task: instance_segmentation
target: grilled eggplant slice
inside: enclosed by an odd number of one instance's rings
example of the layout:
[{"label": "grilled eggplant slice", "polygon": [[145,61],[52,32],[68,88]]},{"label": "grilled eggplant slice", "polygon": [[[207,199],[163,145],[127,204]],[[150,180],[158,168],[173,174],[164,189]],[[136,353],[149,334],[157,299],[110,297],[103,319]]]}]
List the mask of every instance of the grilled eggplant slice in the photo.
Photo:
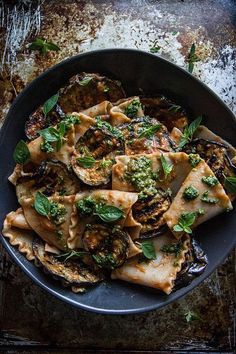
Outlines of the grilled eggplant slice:
[{"label": "grilled eggplant slice", "polygon": [[168,193],[163,190],[164,189],[159,188],[157,192],[154,196],[149,196],[143,200],[139,200],[133,205],[132,210],[133,215],[134,219],[142,225],[142,228],[140,232],[139,239],[145,239],[155,237],[160,235],[164,233],[167,229],[165,220],[162,215],[167,211],[171,203],[171,199]]},{"label": "grilled eggplant slice", "polygon": [[111,132],[104,126],[100,127],[96,126],[91,126],[85,133],[78,141],[76,145],[76,149],[79,154],[83,155],[83,154],[92,156],[94,159],[111,158],[124,152],[124,146],[122,137],[116,135]]},{"label": "grilled eggplant slice", "polygon": [[185,111],[181,106],[177,105],[168,99],[163,96],[161,96],[154,98],[141,98],[140,100],[144,107],[144,114],[156,118],[166,126],[170,132],[175,126],[181,130],[188,124],[188,119]]},{"label": "grilled eggplant slice", "polygon": [[42,106],[41,106],[32,114],[31,114],[26,122],[25,127],[25,133],[28,139],[31,140],[36,139],[39,135],[39,131],[52,125],[56,125],[59,121],[63,119],[65,115],[64,113],[58,104],[47,114],[47,117],[44,115]]},{"label": "grilled eggplant slice", "polygon": [[130,155],[144,153],[152,153],[160,149],[166,151],[172,151],[175,147],[175,143],[171,139],[168,130],[157,119],[148,117],[143,117],[134,119],[129,123],[125,123],[117,127],[122,131],[125,141],[125,154]]},{"label": "grilled eggplant slice", "polygon": [[117,226],[112,227],[110,226],[98,224],[88,225],[87,226],[84,233],[82,238],[85,249],[91,253],[94,260],[98,266],[102,268],[111,270],[121,266],[126,260],[128,255],[129,237],[127,233],[122,230]]},{"label": "grilled eggplant slice", "polygon": [[44,243],[38,238],[33,240],[33,251],[35,256],[39,262],[44,268],[48,273],[57,278],[64,281],[68,284],[75,285],[90,285],[101,281],[105,278],[101,271],[95,266],[89,265],[84,262],[80,259],[75,261],[70,260],[66,261],[60,261],[58,257],[50,253],[45,251]]},{"label": "grilled eggplant slice", "polygon": [[125,93],[119,81],[112,80],[95,73],[81,73],[74,76],[69,80],[69,84],[64,88],[61,88],[58,102],[64,112],[66,113],[75,112],[73,111],[79,112],[97,104],[104,101],[116,102],[118,100],[125,97]]},{"label": "grilled eggplant slice", "polygon": [[179,272],[175,281],[175,290],[179,289],[179,288],[187,286],[194,279],[203,273],[208,263],[207,257],[197,241],[193,238],[191,240],[191,244],[189,250],[186,254],[185,262],[183,264],[180,272]]},{"label": "grilled eggplant slice", "polygon": [[35,194],[38,190],[45,194],[43,195],[49,196],[56,195],[63,196],[76,194],[80,189],[80,185],[78,179],[68,170],[66,165],[59,161],[55,160],[47,160],[42,162],[34,172],[34,173],[29,176],[25,176],[18,179],[16,187],[16,191],[18,199],[20,199],[23,197],[29,197]]},{"label": "grilled eggplant slice", "polygon": [[230,176],[236,173],[236,167],[231,161],[228,155],[228,147],[220,142],[213,141],[200,138],[196,138],[189,143],[184,146],[182,150],[188,154],[199,154],[201,158],[203,158],[212,170],[216,176],[222,184],[224,181],[224,176]]}]

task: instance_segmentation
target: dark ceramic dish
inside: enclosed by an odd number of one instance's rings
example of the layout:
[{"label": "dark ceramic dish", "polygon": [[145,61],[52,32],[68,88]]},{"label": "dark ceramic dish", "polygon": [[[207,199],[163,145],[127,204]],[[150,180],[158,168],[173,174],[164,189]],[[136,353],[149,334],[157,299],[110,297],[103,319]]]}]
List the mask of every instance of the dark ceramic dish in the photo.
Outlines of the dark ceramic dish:
[{"label": "dark ceramic dish", "polygon": [[[98,72],[121,81],[128,96],[142,93],[149,94],[163,93],[188,109],[193,118],[204,113],[204,124],[209,128],[235,146],[236,142],[236,123],[234,115],[220,99],[207,87],[184,70],[157,56],[136,50],[122,49],[112,49],[110,50],[100,50],[76,56],[64,61],[45,72],[24,89],[14,102],[8,114],[0,135],[0,149],[1,153],[0,162],[0,223],[1,227],[6,214],[10,211],[17,209],[17,201],[14,189],[7,179],[14,167],[13,154],[14,147],[21,138],[25,138],[24,133],[24,124],[29,114],[66,83],[67,79],[79,72]],[[111,281],[96,286],[83,295],[74,294],[49,276],[44,274],[42,270],[37,268],[13,247],[8,242],[5,238],[1,237],[1,241],[8,252],[25,273],[44,289],[67,303],[86,310],[109,314],[123,314],[138,313],[156,309],[171,303],[191,290],[199,284],[223,261],[234,245],[236,225],[236,209],[231,212],[223,214],[204,224],[197,231],[197,238],[208,256],[209,263],[204,273],[193,281],[190,285],[174,292],[168,296],[155,290],[118,281]]]}]

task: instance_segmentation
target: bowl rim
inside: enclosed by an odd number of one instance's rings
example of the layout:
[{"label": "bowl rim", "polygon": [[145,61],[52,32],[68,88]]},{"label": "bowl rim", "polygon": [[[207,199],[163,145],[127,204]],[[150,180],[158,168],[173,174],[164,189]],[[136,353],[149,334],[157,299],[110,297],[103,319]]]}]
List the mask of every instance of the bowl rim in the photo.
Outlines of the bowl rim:
[{"label": "bowl rim", "polygon": [[[217,261],[214,266],[209,269],[209,264],[205,271],[189,285],[185,287],[186,291],[182,295],[181,291],[174,299],[168,298],[162,303],[142,307],[138,309],[130,309],[122,310],[96,308],[90,305],[86,305],[82,303],[79,303],[55,290],[39,279],[38,278],[17,255],[14,251],[22,255],[17,248],[11,249],[14,247],[9,242],[2,234],[2,229],[0,232],[1,237],[0,238],[1,243],[14,261],[23,271],[26,275],[44,290],[59,299],[77,308],[95,313],[115,315],[138,314],[159,309],[177,300],[182,297],[186,296],[189,292],[195,288],[213,273],[216,269],[226,258],[234,247],[235,241],[234,239],[228,247],[227,254],[223,254]],[[102,53],[112,53],[116,52],[131,53],[138,53],[155,58],[158,61],[163,62],[182,72],[187,78],[197,83],[205,89],[228,113],[236,123],[236,117],[232,111],[220,97],[215,92],[199,79],[183,68],[158,55],[147,52],[143,50],[128,48],[110,48],[108,49],[99,49],[81,53],[63,60],[49,68],[39,75],[28,84],[25,87],[17,96],[12,103],[6,116],[0,131],[0,147],[4,140],[7,128],[11,120],[11,114],[14,108],[25,94],[29,90],[33,89],[37,80],[46,77],[51,72],[59,69],[69,62],[80,60],[81,58],[92,55]]]}]

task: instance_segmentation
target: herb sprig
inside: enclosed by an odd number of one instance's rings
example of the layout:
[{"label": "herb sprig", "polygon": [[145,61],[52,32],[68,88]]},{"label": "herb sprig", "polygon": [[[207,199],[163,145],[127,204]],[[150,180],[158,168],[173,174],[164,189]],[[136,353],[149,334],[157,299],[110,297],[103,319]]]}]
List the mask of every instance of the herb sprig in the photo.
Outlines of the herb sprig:
[{"label": "herb sprig", "polygon": [[55,256],[55,258],[62,259],[64,263],[65,262],[67,261],[71,258],[80,258],[87,254],[87,252],[85,251],[78,251],[72,250],[72,251],[58,255]]},{"label": "herb sprig", "polygon": [[184,232],[190,234],[192,233],[192,231],[190,227],[191,226],[193,225],[196,219],[196,213],[194,212],[183,212],[179,218],[178,223],[179,224],[174,225],[173,230],[176,232]]},{"label": "herb sprig", "polygon": [[162,167],[165,177],[166,179],[168,176],[171,172],[173,168],[173,165],[167,161],[163,154],[162,153],[160,158]]},{"label": "herb sprig", "polygon": [[225,177],[224,182],[224,186],[229,193],[236,194],[236,177],[232,176],[228,176],[230,177]]},{"label": "herb sprig", "polygon": [[96,158],[95,160],[92,156],[83,156],[85,157],[80,157],[76,159],[78,165],[82,166],[84,168],[89,169],[87,168],[92,168],[96,162]]},{"label": "herb sprig", "polygon": [[30,152],[28,147],[26,143],[22,140],[20,140],[17,144],[14,150],[13,157],[15,162],[22,165],[28,162],[30,158]]},{"label": "herb sprig", "polygon": [[192,139],[195,132],[201,123],[202,119],[202,116],[199,116],[198,118],[194,120],[194,121],[184,128],[183,134],[180,140],[178,148],[180,149],[184,147],[189,141],[190,143]]},{"label": "herb sprig", "polygon": [[141,248],[144,256],[148,259],[151,260],[156,259],[156,254],[154,245],[153,241],[143,241],[141,244]]},{"label": "herb sprig", "polygon": [[200,60],[200,58],[196,55],[195,51],[196,53],[196,47],[194,42],[191,46],[187,59],[188,65],[188,70],[191,74],[193,71],[195,62],[201,61]]},{"label": "herb sprig", "polygon": [[60,49],[55,43],[45,40],[47,39],[41,38],[37,38],[29,45],[29,49],[32,51],[36,50],[40,52],[41,54],[45,55],[50,51],[59,51]]},{"label": "herb sprig", "polygon": [[154,124],[156,125],[151,125],[142,129],[140,133],[138,134],[138,138],[150,138],[148,139],[152,138],[153,135],[158,131],[159,131],[162,125],[160,124]]}]

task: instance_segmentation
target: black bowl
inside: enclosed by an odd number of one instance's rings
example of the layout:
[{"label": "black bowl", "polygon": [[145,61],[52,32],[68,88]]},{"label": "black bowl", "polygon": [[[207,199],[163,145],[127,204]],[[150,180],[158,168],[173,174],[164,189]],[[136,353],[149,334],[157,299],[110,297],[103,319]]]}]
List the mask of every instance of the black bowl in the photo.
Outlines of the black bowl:
[{"label": "black bowl", "polygon": [[[188,109],[194,118],[203,113],[205,115],[204,124],[232,144],[236,146],[236,123],[234,115],[220,99],[206,86],[187,72],[173,64],[157,56],[136,50],[122,49],[111,49],[90,52],[76,56],[64,61],[45,72],[24,89],[14,102],[8,114],[0,135],[0,149],[1,153],[0,164],[0,225],[9,211],[16,209],[18,204],[14,189],[7,179],[14,167],[13,154],[14,147],[20,139],[24,137],[24,124],[29,114],[66,83],[67,79],[79,72],[98,72],[121,81],[128,95],[134,95],[143,92],[148,95],[163,93]],[[197,237],[208,257],[210,263],[204,273],[189,285],[175,292],[168,296],[152,289],[117,281],[111,281],[96,286],[83,295],[75,294],[68,289],[62,287],[60,283],[45,275],[42,270],[37,268],[13,247],[8,242],[5,238],[1,236],[1,241],[8,252],[19,266],[40,286],[63,301],[82,309],[109,314],[126,314],[144,312],[162,307],[184,295],[199,284],[223,261],[234,245],[236,225],[236,210],[217,217],[198,228]]]}]

